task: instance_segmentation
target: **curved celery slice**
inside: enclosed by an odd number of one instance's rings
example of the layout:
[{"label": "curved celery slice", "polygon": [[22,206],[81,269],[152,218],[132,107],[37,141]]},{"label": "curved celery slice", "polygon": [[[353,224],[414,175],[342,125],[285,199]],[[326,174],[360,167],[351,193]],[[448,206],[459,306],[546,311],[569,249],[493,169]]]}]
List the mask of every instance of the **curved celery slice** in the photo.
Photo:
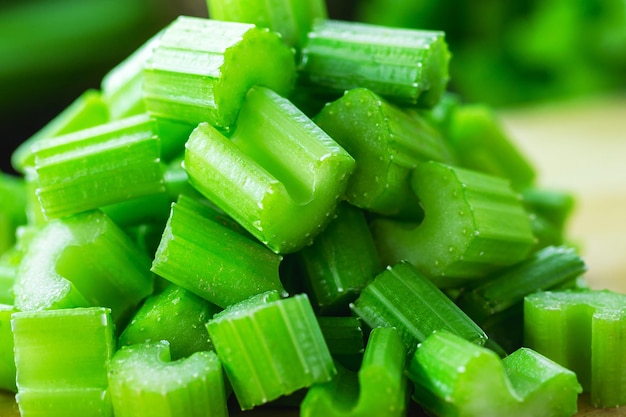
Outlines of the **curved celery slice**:
[{"label": "curved celery slice", "polygon": [[406,262],[402,262],[388,268],[377,276],[375,280],[364,289],[359,297],[351,306],[352,310],[371,328],[382,327],[395,327],[405,343],[409,352],[413,351],[419,342],[424,341],[434,330],[447,330],[479,345],[483,345],[487,339],[484,332],[439,289],[428,279],[421,274],[414,266]]},{"label": "curved celery slice", "polygon": [[380,214],[419,218],[421,211],[409,181],[411,172],[419,162],[435,160],[447,163],[454,163],[455,157],[447,143],[437,130],[417,113],[411,115],[392,105],[370,90],[362,88],[356,88],[346,92],[342,97],[326,105],[315,118],[315,122],[355,158],[356,168],[349,181],[346,196],[348,201],[357,206]]},{"label": "curved celery slice", "polygon": [[374,416],[399,417],[405,415],[409,394],[407,387],[407,380],[404,370],[406,358],[406,348],[394,328],[375,328],[370,334],[361,367],[357,374],[343,369],[330,382],[316,385],[310,388],[300,407],[300,416],[307,417],[325,416],[330,417],[359,417]]},{"label": "curved celery slice", "polygon": [[527,296],[524,303],[524,318],[525,344],[576,373],[585,391],[590,393],[592,406],[601,407],[612,407],[626,404],[626,359],[621,341],[626,337],[626,295],[605,290],[598,291],[552,291],[535,293]]},{"label": "curved celery slice", "polygon": [[393,220],[383,219],[372,222],[373,233],[383,260],[390,264],[407,259],[430,278],[437,280],[439,286],[446,286],[448,282],[457,283],[461,280],[483,277],[497,268],[512,265],[526,258],[535,243],[530,224],[530,219],[519,198],[505,179],[436,162],[426,162],[419,165],[413,173],[412,185],[423,205],[425,213],[424,221],[415,228]]},{"label": "curved celery slice", "polygon": [[441,417],[529,416],[538,417],[568,417],[576,414],[578,394],[581,390],[574,373],[549,360],[531,349],[523,348],[516,351],[502,360],[491,350],[478,346],[445,331],[432,334],[419,346],[408,367],[408,377],[416,384],[413,399],[431,413]]},{"label": "curved celery slice", "polygon": [[234,123],[246,91],[254,85],[264,85],[283,95],[288,95],[293,88],[296,72],[293,51],[283,43],[277,34],[251,24],[227,22],[197,17],[181,16],[165,28],[144,69],[143,91],[146,110],[154,116],[186,122],[193,125],[203,122],[208,122],[224,130],[229,130]]},{"label": "curved celery slice", "polygon": [[229,307],[216,315],[208,322],[207,327],[212,342],[217,353],[222,361],[227,375],[242,410],[250,409],[314,384],[328,381],[335,375],[336,370],[307,296],[303,294],[281,300],[278,292],[269,292],[254,297]]},{"label": "curved celery slice", "polygon": [[282,256],[275,254],[258,242],[232,229],[221,222],[222,215],[190,198],[181,198],[178,203],[173,204],[170,216],[152,264],[152,271],[162,277],[223,308],[257,294],[272,290],[284,292],[278,273]]},{"label": "curved celery slice", "polygon": [[107,391],[108,382],[107,371],[115,346],[110,310],[98,307],[28,312],[17,312],[12,315],[12,327],[13,331],[18,392],[16,398],[22,415],[44,415],[52,417],[112,416],[112,409]]},{"label": "curved celery slice", "polygon": [[282,253],[294,252],[311,243],[313,239],[331,219],[338,201],[343,196],[349,176],[354,168],[354,159],[341,147],[286,99],[266,88],[254,87],[248,93],[241,109],[236,129],[230,139],[226,137],[206,123],[198,126],[187,141],[184,166],[194,187],[242,225],[246,229],[275,252]]},{"label": "curved celery slice", "polygon": [[224,379],[220,360],[214,352],[210,351],[197,352],[186,358],[171,362],[168,341],[140,344],[122,347],[113,356],[109,370],[109,389],[114,411],[116,417],[179,417],[228,416]]},{"label": "curved celery slice", "polygon": [[317,19],[308,35],[308,40],[302,51],[302,62],[299,69],[299,74],[303,83],[340,94],[349,89],[361,87],[367,88],[390,100],[430,107],[437,103],[445,90],[449,79],[448,66],[450,56],[443,32],[394,28],[362,23],[344,21]]},{"label": "curved celery slice", "polygon": [[11,318],[12,314],[18,311],[15,307],[8,305],[0,304],[0,390],[17,391],[16,382],[16,372],[14,354],[14,346],[13,333],[11,327]]}]

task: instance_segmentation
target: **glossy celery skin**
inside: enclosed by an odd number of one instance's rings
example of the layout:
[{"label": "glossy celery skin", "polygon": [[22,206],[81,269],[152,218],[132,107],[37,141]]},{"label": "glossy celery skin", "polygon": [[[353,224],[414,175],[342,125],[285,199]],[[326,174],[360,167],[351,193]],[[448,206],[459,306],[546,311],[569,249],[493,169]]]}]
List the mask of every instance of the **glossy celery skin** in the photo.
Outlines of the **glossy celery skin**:
[{"label": "glossy celery skin", "polygon": [[626,315],[624,307],[626,300],[626,296],[606,290],[597,291],[556,291],[542,292],[526,296],[524,304],[524,322],[525,344],[562,365],[576,372],[584,390],[590,393],[591,404],[597,407],[613,407],[626,404],[626,386],[624,372],[626,361],[620,341],[626,337]]},{"label": "glossy celery skin", "polygon": [[116,417],[175,417],[179,416],[198,417],[210,416],[223,417],[228,416],[225,384],[221,363],[214,351],[201,351],[176,361],[171,361],[168,341],[156,341],[154,342],[122,347],[113,356],[109,370],[109,389],[114,411]]},{"label": "glossy celery skin", "polygon": [[184,166],[194,187],[238,222],[259,240],[278,253],[292,253],[308,245],[332,218],[337,204],[344,194],[349,176],[355,167],[354,159],[341,147],[290,102],[267,88],[255,87],[248,92],[240,112],[236,129],[229,139],[207,124],[201,124],[195,129],[186,145]]},{"label": "glossy celery skin", "polygon": [[14,354],[13,347],[14,349],[13,333],[11,327],[11,315],[18,311],[11,305],[0,304],[0,390],[5,390],[13,392],[17,392],[16,381],[16,374]]},{"label": "glossy celery skin", "polygon": [[413,399],[431,413],[440,417],[503,416],[569,417],[577,412],[577,398],[581,390],[574,373],[549,360],[531,349],[523,348],[516,351],[502,360],[491,350],[477,346],[453,334],[444,331],[432,333],[419,347],[410,361],[407,372],[409,378],[415,385]]},{"label": "glossy celery skin", "polygon": [[388,268],[377,276],[375,280],[364,289],[359,297],[351,306],[354,313],[361,318],[370,328],[383,327],[395,327],[402,338],[409,352],[413,352],[419,342],[423,342],[434,330],[446,330],[458,335],[478,345],[483,345],[487,339],[485,333],[436,286],[412,265],[406,262],[401,262]]},{"label": "glossy celery skin", "polygon": [[0,256],[16,243],[16,233],[17,227],[27,222],[26,209],[25,210],[27,195],[25,181],[21,178],[0,172]]},{"label": "glossy celery skin", "polygon": [[312,385],[329,381],[336,373],[333,361],[307,296],[302,294],[282,299],[276,291],[255,296],[238,304],[233,305],[216,315],[208,322],[207,327],[211,340],[217,353],[221,359],[225,370],[241,409],[247,410]]},{"label": "glossy celery skin", "polygon": [[375,328],[370,334],[362,363],[357,373],[342,369],[330,382],[313,386],[307,393],[300,407],[300,415],[304,417],[325,416],[332,417],[405,416],[409,395],[406,375],[404,374],[406,358],[406,349],[402,340],[394,328]]}]

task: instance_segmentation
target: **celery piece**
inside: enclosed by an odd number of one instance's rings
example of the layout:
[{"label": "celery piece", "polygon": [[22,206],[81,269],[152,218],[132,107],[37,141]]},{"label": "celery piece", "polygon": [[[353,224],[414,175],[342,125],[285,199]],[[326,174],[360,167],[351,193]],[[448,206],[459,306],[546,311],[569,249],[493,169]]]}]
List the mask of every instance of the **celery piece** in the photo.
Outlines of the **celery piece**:
[{"label": "celery piece", "polygon": [[100,307],[91,307],[30,312],[17,312],[12,315],[12,323],[18,392],[16,398],[22,416],[78,417],[93,416],[112,416],[112,409],[107,391],[108,382],[107,369],[114,350],[113,324],[110,315],[110,310]]},{"label": "celery piece", "polygon": [[271,290],[284,291],[278,275],[278,270],[282,257],[274,253],[258,242],[232,229],[220,221],[222,216],[207,206],[202,205],[190,198],[183,198],[172,205],[172,210],[152,265],[153,272],[222,308],[243,300],[253,295]]},{"label": "celery piece", "polygon": [[169,284],[163,291],[147,298],[120,335],[118,345],[122,346],[145,343],[152,343],[165,340],[169,342],[169,351],[173,360],[187,357],[196,352],[211,350],[212,346],[209,340],[205,325],[212,316],[221,309],[209,303],[205,300],[174,284]]},{"label": "celery piece", "polygon": [[297,255],[305,270],[304,284],[314,306],[322,314],[337,313],[348,310],[348,304],[356,299],[360,292],[382,269],[373,239],[370,232],[364,212],[353,206],[344,203],[339,205],[336,211],[337,217],[318,235],[313,243],[299,251]]},{"label": "celery piece", "polygon": [[34,166],[29,166],[25,168],[24,178],[26,189],[26,211],[28,223],[34,225],[41,225],[47,221],[45,217],[39,200],[37,194],[38,183],[37,179],[38,177],[36,172]]},{"label": "celery piece", "polygon": [[139,115],[64,135],[39,141],[34,150],[37,179],[37,194],[44,216],[48,219],[61,217],[96,208],[117,202],[159,192],[164,190],[161,168],[159,164],[159,139],[154,121],[145,115]]},{"label": "celery piece", "polygon": [[25,181],[21,178],[0,172],[0,255],[7,251],[11,247],[15,244],[16,236],[15,237],[17,226],[27,223],[26,209],[25,211],[27,195]]},{"label": "celery piece", "polygon": [[352,155],[356,161],[356,168],[349,181],[345,197],[350,203],[373,212],[386,215],[401,215],[415,217],[421,213],[417,199],[412,190],[409,181],[411,172],[419,162],[434,160],[454,164],[455,158],[448,144],[434,128],[417,113],[410,115],[384,100],[370,90],[363,88],[356,88],[348,91],[340,98],[326,105],[314,119],[317,124]]},{"label": "celery piece", "polygon": [[442,31],[433,31],[393,28],[362,23],[323,19],[317,19],[308,35],[308,40],[302,50],[302,60],[299,70],[300,79],[302,83],[315,86],[321,90],[331,91],[340,94],[347,90],[359,87],[367,88],[393,101],[430,107],[437,103],[445,90],[449,79],[448,70],[450,54]]},{"label": "celery piece", "polygon": [[184,153],[185,148],[185,144],[191,133],[197,125],[170,119],[160,118],[156,118],[161,143],[161,160],[165,162],[170,162]]},{"label": "celery piece", "polygon": [[413,399],[431,414],[443,417],[499,417],[503,416],[568,417],[576,414],[578,394],[581,390],[574,373],[530,349],[521,348],[502,360],[491,350],[477,346],[453,334],[443,331],[433,333],[418,348],[408,366],[408,377],[415,385]]},{"label": "celery piece", "polygon": [[364,350],[364,340],[365,336],[362,327],[361,321],[358,317],[350,316],[318,316],[317,319],[325,341],[328,348],[334,360],[343,366],[351,370],[359,368]]},{"label": "celery piece", "polygon": [[240,111],[236,129],[229,139],[206,123],[198,125],[187,142],[184,165],[193,186],[227,213],[276,253],[294,252],[311,243],[313,239],[331,219],[337,203],[344,193],[348,179],[354,168],[354,159],[338,144],[286,99],[266,88],[254,87],[249,90]]},{"label": "celery piece", "polygon": [[377,328],[372,330],[365,351],[363,361],[357,374],[343,369],[329,382],[322,384],[318,384],[310,388],[300,408],[300,415],[304,417],[312,417],[321,416],[334,417],[405,416],[409,395],[407,380],[404,370],[406,359],[406,349],[396,330],[391,328]]},{"label": "celery piece", "polygon": [[207,327],[212,343],[223,364],[225,370],[241,409],[247,410],[318,383],[329,381],[337,373],[307,295],[303,294],[281,299],[278,292],[274,291],[255,296],[229,307],[217,314],[208,322]]},{"label": "celery piece", "polygon": [[416,227],[389,219],[375,220],[372,224],[373,234],[384,262],[392,264],[401,260],[408,260],[430,278],[438,281],[441,287],[461,281],[483,277],[497,269],[517,263],[526,258],[535,243],[530,224],[530,219],[519,198],[505,179],[474,171],[431,161],[419,164],[412,176],[412,186],[422,203],[425,211],[424,221]]},{"label": "celery piece", "polygon": [[14,346],[13,333],[11,327],[11,315],[19,310],[11,305],[0,304],[0,390],[5,390],[13,392],[17,392],[16,381],[16,372],[14,354]]},{"label": "celery piece", "polygon": [[102,99],[100,91],[91,89],[81,94],[76,100],[41,129],[25,141],[15,150],[11,156],[11,163],[16,172],[25,173],[27,167],[33,167],[35,164],[35,158],[34,151],[39,141],[47,138],[59,136],[107,123],[109,120],[109,113],[106,105]]},{"label": "celery piece", "polygon": [[576,373],[585,391],[590,393],[591,404],[597,407],[612,407],[626,404],[626,359],[621,341],[626,337],[626,295],[604,290],[588,291],[547,291],[528,295],[524,302],[524,341],[526,345]]},{"label": "celery piece", "polygon": [[515,146],[504,128],[491,108],[482,104],[468,104],[457,106],[451,117],[449,132],[449,138],[459,156],[461,166],[508,179],[514,188],[520,190],[531,185],[535,178],[535,171],[533,166],[523,154]]},{"label": "celery piece", "polygon": [[354,313],[361,318],[370,328],[383,327],[395,327],[406,345],[409,352],[413,352],[419,342],[423,342],[434,330],[446,330],[458,335],[469,341],[482,346],[487,339],[485,333],[436,286],[419,272],[415,267],[407,262],[401,262],[388,268],[377,276],[375,280],[364,289],[359,297],[351,306]]},{"label": "celery piece", "polygon": [[92,211],[65,218],[50,221],[37,231],[26,248],[18,269],[14,288],[16,308],[25,311],[78,307],[101,306],[109,307],[116,322],[124,318],[131,313],[141,300],[152,292],[153,280],[150,270],[150,259],[135,246],[128,236],[105,215],[99,211]]},{"label": "celery piece", "polygon": [[139,197],[121,201],[100,207],[100,210],[119,226],[123,228],[127,228],[141,224],[151,224],[160,225],[162,230],[169,216],[172,200],[166,189],[159,192]]},{"label": "celery piece", "polygon": [[207,0],[208,11],[211,18],[220,20],[249,23],[269,29],[280,34],[283,41],[288,45],[299,49],[306,42],[307,34],[311,29],[315,18],[328,18],[325,0],[274,0],[270,1],[264,0]]},{"label": "celery piece", "polygon": [[168,341],[153,342],[121,347],[112,358],[109,370],[109,389],[114,411],[116,417],[174,417],[183,416],[187,417],[228,416],[224,378],[221,363],[215,352],[209,351],[196,352],[187,358],[171,361]]},{"label": "celery piece", "polygon": [[17,270],[22,257],[22,254],[14,247],[12,247],[0,255],[0,304],[14,305],[14,301],[13,287],[17,274]]},{"label": "celery piece", "polygon": [[282,95],[288,95],[294,87],[296,70],[293,51],[283,43],[277,34],[250,24],[234,22],[227,22],[197,17],[181,16],[164,29],[157,45],[144,67],[143,93],[146,109],[153,116],[182,121],[194,125],[205,121],[226,131],[234,124],[245,93],[252,85],[264,85]]}]

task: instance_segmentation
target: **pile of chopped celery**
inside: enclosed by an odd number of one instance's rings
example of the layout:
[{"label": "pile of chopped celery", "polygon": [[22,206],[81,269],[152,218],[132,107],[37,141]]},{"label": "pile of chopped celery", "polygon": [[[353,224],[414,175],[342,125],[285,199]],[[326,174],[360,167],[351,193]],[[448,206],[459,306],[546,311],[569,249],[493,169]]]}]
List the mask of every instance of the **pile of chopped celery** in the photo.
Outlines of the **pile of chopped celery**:
[{"label": "pile of chopped celery", "polygon": [[567,221],[573,209],[572,195],[538,186],[533,165],[519,151],[488,106],[467,102],[447,90],[450,55],[444,32],[393,28],[328,19],[323,1],[208,1],[211,18],[179,16],[105,76],[99,90],[89,90],[13,153],[11,163],[20,176],[0,175],[0,388],[15,394],[21,416],[226,416],[231,411],[277,406],[305,416],[402,416],[422,411],[438,416],[574,416],[581,391],[589,392],[595,407],[626,405],[626,368],[621,340],[626,339],[626,295],[589,290],[584,281],[586,264],[567,236]]}]

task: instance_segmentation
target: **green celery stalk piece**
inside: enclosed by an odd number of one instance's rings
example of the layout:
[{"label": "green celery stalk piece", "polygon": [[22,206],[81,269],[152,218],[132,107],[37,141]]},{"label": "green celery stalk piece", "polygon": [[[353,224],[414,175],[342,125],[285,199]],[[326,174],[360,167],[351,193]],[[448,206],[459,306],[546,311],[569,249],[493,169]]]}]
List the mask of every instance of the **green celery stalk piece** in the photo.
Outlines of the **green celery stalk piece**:
[{"label": "green celery stalk piece", "polygon": [[501,416],[568,417],[576,414],[578,394],[582,391],[574,373],[528,348],[521,348],[502,360],[491,350],[476,345],[448,332],[438,331],[429,336],[419,347],[412,358],[407,369],[409,379],[415,384],[413,399],[431,414],[443,417],[497,417]]},{"label": "green celery stalk piece", "polygon": [[26,312],[17,312],[12,314],[12,324],[18,392],[16,398],[22,416],[78,417],[83,416],[112,416],[112,409],[107,390],[108,383],[107,370],[115,347],[113,327],[109,309],[97,307]]},{"label": "green celery stalk piece", "polygon": [[228,214],[273,251],[280,253],[294,252],[313,242],[313,238],[331,221],[338,201],[343,195],[355,164],[351,156],[290,102],[265,87],[253,87],[249,91],[241,108],[236,129],[229,139],[208,124],[200,124],[191,135],[186,145],[184,166],[194,187]]},{"label": "green celery stalk piece", "polygon": [[121,347],[112,358],[109,370],[109,390],[114,411],[116,417],[203,417],[207,416],[224,417],[228,416],[225,383],[220,358],[212,351],[200,351],[182,359],[171,361],[168,341],[156,341],[152,343],[144,343]]},{"label": "green celery stalk piece", "polygon": [[144,67],[143,82],[144,103],[148,112],[153,116],[182,121],[192,125],[207,121],[227,132],[235,122],[240,106],[247,90],[254,85],[264,85],[282,95],[288,95],[294,87],[296,71],[293,51],[283,43],[277,34],[250,24],[235,22],[227,22],[197,17],[181,16],[164,29],[157,45]]},{"label": "green celery stalk piece", "polygon": [[424,221],[417,226],[390,219],[375,220],[372,224],[373,234],[383,261],[390,264],[403,260],[409,261],[440,286],[444,287],[483,277],[500,268],[512,265],[526,258],[535,243],[528,214],[524,209],[519,197],[505,179],[475,171],[431,161],[419,164],[412,175],[412,187],[422,202],[425,213]]},{"label": "green celery stalk piece", "polygon": [[13,305],[15,301],[13,292],[13,288],[17,274],[17,270],[22,257],[22,254],[14,247],[12,247],[1,255],[0,256],[0,304]]},{"label": "green celery stalk piece", "polygon": [[153,291],[153,278],[150,272],[150,259],[138,249],[128,236],[105,215],[99,211],[92,211],[65,218],[50,221],[37,231],[25,247],[23,257],[18,268],[14,287],[16,307],[23,311],[95,306],[109,307],[116,322],[129,316],[141,301]]},{"label": "green celery stalk piece", "polygon": [[526,345],[576,373],[585,391],[590,393],[591,404],[596,407],[614,407],[626,404],[626,359],[621,341],[626,337],[626,295],[604,290],[574,291],[569,290],[540,292],[526,296],[524,303],[524,341]]},{"label": "green celery stalk piece", "polygon": [[37,187],[36,191],[44,216],[48,219],[70,215],[133,198],[160,192],[164,190],[163,177],[160,165],[159,141],[154,120],[145,115],[138,115],[80,131],[39,141],[34,150],[37,179]]},{"label": "green celery stalk piece", "polygon": [[185,144],[191,133],[197,125],[170,119],[158,117],[156,118],[159,134],[161,141],[161,160],[168,163],[180,156],[184,154]]},{"label": "green celery stalk piece", "polygon": [[409,352],[413,352],[419,342],[424,341],[434,330],[446,330],[478,345],[483,345],[488,338],[483,331],[437,287],[411,264],[407,262],[401,262],[387,268],[377,276],[374,281],[364,288],[359,297],[351,306],[354,313],[364,321],[370,328],[383,327],[395,327],[402,338]]},{"label": "green celery stalk piece", "polygon": [[315,308],[322,314],[338,313],[349,311],[348,304],[356,299],[361,290],[383,269],[379,260],[375,245],[363,211],[346,203],[341,203],[336,210],[336,216],[322,232],[318,235],[312,244],[297,252],[298,259],[302,266],[305,273],[303,278],[305,286]]},{"label": "green celery stalk piece", "polygon": [[0,390],[4,390],[12,392],[17,392],[16,379],[16,373],[14,353],[14,345],[13,334],[11,326],[11,318],[12,314],[18,311],[13,305],[0,304]]},{"label": "green celery stalk piece", "polygon": [[103,100],[100,91],[93,89],[89,89],[82,94],[64,110],[60,113],[35,134],[20,144],[11,156],[11,164],[16,171],[24,174],[28,167],[34,167],[35,163],[35,158],[34,151],[39,141],[44,139],[63,135],[107,123],[109,120],[109,112],[107,106]]},{"label": "green celery stalk piece", "polygon": [[306,294],[299,294],[289,298],[280,298],[279,292],[274,291],[254,296],[240,303],[232,305],[216,315],[208,322],[207,327],[211,340],[218,355],[222,361],[225,371],[241,409],[248,410],[318,383],[329,381],[336,373],[336,369],[311,305]]},{"label": "green celery stalk piece", "polygon": [[188,197],[182,196],[178,202],[174,203],[160,243],[152,263],[152,272],[222,308],[241,301],[256,294],[274,290],[286,294],[279,279],[279,266],[283,256],[274,253],[248,235],[232,229],[223,214]]},{"label": "green celery stalk piece", "polygon": [[308,32],[312,29],[314,18],[327,18],[328,14],[325,1],[321,0],[270,0],[206,0],[210,18],[227,21],[241,22],[254,24],[280,34],[283,41],[288,45],[299,49],[306,42]]},{"label": "green celery stalk piece", "polygon": [[18,226],[27,223],[26,206],[27,195],[25,179],[0,172],[0,256],[9,249],[16,243],[16,231]]},{"label": "green celery stalk piece", "polygon": [[309,389],[300,407],[300,415],[304,417],[326,416],[331,417],[373,417],[384,416],[388,417],[405,416],[409,395],[407,380],[405,373],[406,349],[402,340],[394,328],[377,328],[372,330],[368,340],[361,366],[357,373],[342,369],[330,382],[315,385]]},{"label": "green celery stalk piece", "polygon": [[209,340],[205,325],[220,309],[192,293],[174,284],[169,283],[164,290],[147,298],[120,335],[118,345],[123,346],[146,343],[153,343],[164,340],[168,342],[171,358],[175,360],[190,356],[195,352],[212,350],[212,346]]},{"label": "green celery stalk piece", "polygon": [[356,168],[349,181],[345,197],[350,203],[373,212],[389,216],[399,216],[420,219],[421,212],[417,199],[410,186],[410,174],[419,162],[434,160],[453,164],[456,160],[449,145],[437,130],[418,114],[408,114],[399,107],[394,106],[370,90],[363,88],[356,88],[348,91],[340,98],[326,105],[314,119],[317,124],[352,155],[356,161]]},{"label": "green celery stalk piece", "polygon": [[325,341],[330,353],[335,361],[339,363],[344,367],[351,370],[358,370],[363,356],[365,336],[363,330],[362,321],[358,317],[352,316],[318,316],[317,319]]},{"label": "green celery stalk piece", "polygon": [[428,107],[435,105],[446,89],[449,77],[448,68],[450,57],[444,32],[410,29],[394,28],[362,23],[324,19],[316,19],[303,49],[299,73],[301,83],[337,94],[341,94],[346,90],[360,87],[367,88],[392,101]]}]

